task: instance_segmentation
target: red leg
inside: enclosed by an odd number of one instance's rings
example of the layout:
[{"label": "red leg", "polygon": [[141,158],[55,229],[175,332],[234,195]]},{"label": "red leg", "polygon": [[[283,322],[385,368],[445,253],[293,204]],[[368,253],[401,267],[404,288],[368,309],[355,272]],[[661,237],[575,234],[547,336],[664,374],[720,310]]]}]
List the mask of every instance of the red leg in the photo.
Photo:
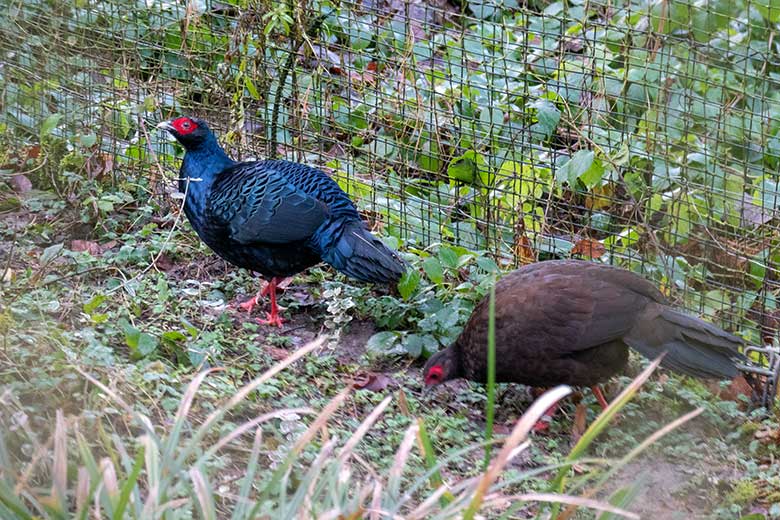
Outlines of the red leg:
[{"label": "red leg", "polygon": [[273,277],[263,292],[270,295],[271,307],[271,311],[267,315],[265,320],[258,320],[258,324],[276,326],[281,328],[283,324],[283,321],[278,312],[278,308],[276,300],[276,288],[277,284],[281,279]]},{"label": "red leg", "polygon": [[544,414],[540,420],[536,423],[532,429],[535,432],[539,432],[547,430],[549,426],[552,421],[552,418],[560,404],[556,403],[548,409]]},{"label": "red leg", "polygon": [[601,388],[598,384],[590,388],[593,392],[602,408],[605,409],[609,406],[609,404],[605,397]]}]

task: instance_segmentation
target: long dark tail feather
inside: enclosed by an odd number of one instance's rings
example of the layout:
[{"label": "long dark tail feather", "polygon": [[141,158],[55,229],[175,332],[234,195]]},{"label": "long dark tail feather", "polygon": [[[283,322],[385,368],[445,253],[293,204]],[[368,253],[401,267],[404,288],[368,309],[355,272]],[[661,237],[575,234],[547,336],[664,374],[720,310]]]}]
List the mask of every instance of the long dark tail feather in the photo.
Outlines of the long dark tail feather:
[{"label": "long dark tail feather", "polygon": [[396,252],[388,248],[383,242],[368,231],[362,222],[348,222],[343,228],[340,238],[322,254],[322,259],[341,272],[351,277],[362,281],[380,284],[390,284],[398,281],[406,270],[407,265]]},{"label": "long dark tail feather", "polygon": [[744,345],[741,339],[701,319],[687,315],[670,308],[664,308],[653,323],[654,331],[653,335],[629,335],[625,339],[629,346],[651,360],[666,351],[662,365],[678,372],[705,379],[732,379],[739,373],[737,363],[745,362],[745,358],[737,349]]}]

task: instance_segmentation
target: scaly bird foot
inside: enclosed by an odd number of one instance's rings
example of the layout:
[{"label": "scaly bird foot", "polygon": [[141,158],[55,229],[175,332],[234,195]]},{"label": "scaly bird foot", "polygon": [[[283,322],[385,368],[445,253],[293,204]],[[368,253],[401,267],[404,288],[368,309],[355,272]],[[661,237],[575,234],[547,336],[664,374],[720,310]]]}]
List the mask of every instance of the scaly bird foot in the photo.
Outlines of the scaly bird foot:
[{"label": "scaly bird foot", "polygon": [[238,308],[239,307],[249,313],[251,313],[255,306],[259,304],[257,295],[244,302],[238,304]]},{"label": "scaly bird foot", "polygon": [[258,319],[257,322],[258,324],[263,325],[275,326],[280,328],[284,325],[284,320],[277,314],[268,312],[266,315],[266,319]]}]

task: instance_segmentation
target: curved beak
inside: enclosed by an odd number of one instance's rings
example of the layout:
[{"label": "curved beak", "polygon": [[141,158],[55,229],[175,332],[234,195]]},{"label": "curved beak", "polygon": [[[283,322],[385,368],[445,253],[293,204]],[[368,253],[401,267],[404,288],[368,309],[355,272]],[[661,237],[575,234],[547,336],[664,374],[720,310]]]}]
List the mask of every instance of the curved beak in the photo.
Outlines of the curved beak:
[{"label": "curved beak", "polygon": [[158,129],[162,129],[170,132],[174,130],[174,128],[171,123],[170,121],[163,121],[156,125],[157,130]]}]

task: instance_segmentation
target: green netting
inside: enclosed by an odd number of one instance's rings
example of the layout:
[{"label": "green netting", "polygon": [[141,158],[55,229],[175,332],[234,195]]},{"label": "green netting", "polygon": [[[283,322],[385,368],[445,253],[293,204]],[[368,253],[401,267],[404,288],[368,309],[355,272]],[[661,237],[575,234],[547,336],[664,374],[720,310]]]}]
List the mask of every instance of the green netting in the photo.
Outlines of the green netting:
[{"label": "green netting", "polygon": [[[491,252],[505,267],[541,258],[580,256],[614,262],[644,272],[687,308],[718,319],[758,343],[760,331],[774,332],[777,285],[780,136],[780,58],[776,36],[780,14],[773,2],[664,0],[648,2],[387,1],[300,2],[200,1],[180,2],[67,0],[4,2],[0,11],[2,125],[9,163],[2,174],[33,170],[68,199],[69,175],[101,183],[103,196],[91,202],[108,206],[153,191],[164,207],[179,151],[153,128],[158,121],[183,112],[207,118],[235,157],[281,157],[317,165],[334,175],[375,225],[415,249],[443,243]],[[130,179],[145,190],[110,190]],[[43,139],[47,144],[44,158],[37,147]]]}]

